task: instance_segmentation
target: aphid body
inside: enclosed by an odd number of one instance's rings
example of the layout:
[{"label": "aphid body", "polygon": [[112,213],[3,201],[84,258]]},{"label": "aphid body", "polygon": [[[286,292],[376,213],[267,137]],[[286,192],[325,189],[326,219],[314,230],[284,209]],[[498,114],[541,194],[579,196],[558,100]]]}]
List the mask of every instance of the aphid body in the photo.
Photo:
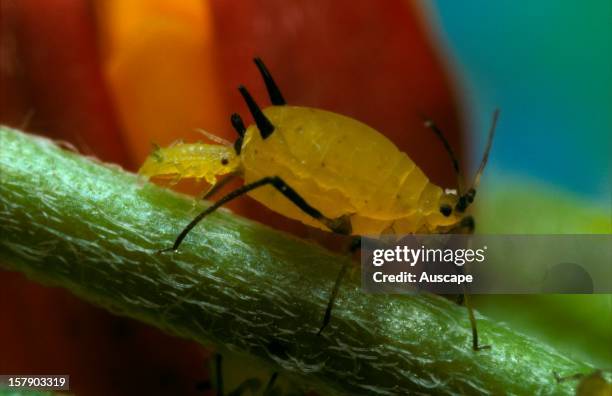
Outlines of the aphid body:
[{"label": "aphid body", "polygon": [[[440,227],[446,227],[457,221],[454,217],[445,217],[439,212],[440,199],[453,200],[444,196],[442,189],[432,184],[411,159],[383,135],[366,125],[349,117],[326,111],[303,107],[271,106],[263,111],[275,127],[275,132],[266,139],[262,138],[256,125],[251,125],[247,130],[241,153],[245,182],[249,183],[267,175],[278,175],[292,187],[311,205],[331,219],[346,216],[350,219],[352,235],[377,235],[383,233],[411,233],[419,231],[433,232]],[[249,193],[254,199],[285,216],[299,220],[308,225],[325,229],[324,225],[304,213],[273,188],[268,186]]]},{"label": "aphid body", "polygon": [[[266,137],[254,123],[246,129],[238,151],[229,145],[179,143],[169,147],[156,149],[140,169],[140,173],[150,177],[183,178],[202,178],[214,185],[217,176],[233,173],[241,175],[248,184],[269,176],[278,176],[310,205],[330,219],[346,218],[350,223],[350,233],[356,235],[368,235],[447,232],[460,224],[464,214],[461,209],[442,214],[441,208],[456,208],[459,198],[457,194],[444,192],[440,187],[432,183],[418,166],[383,135],[367,125],[346,116],[313,108],[282,105],[274,105],[261,110],[274,128],[273,133]],[[249,191],[248,195],[274,211],[314,227],[329,230],[325,224],[307,214],[272,186],[268,185]]]}]

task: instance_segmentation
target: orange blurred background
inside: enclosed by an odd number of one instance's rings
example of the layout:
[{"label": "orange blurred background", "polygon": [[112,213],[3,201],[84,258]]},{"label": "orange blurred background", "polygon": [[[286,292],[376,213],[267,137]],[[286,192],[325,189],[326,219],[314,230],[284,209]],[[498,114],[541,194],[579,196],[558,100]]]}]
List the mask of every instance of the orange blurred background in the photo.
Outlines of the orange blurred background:
[{"label": "orange blurred background", "polygon": [[[194,141],[202,138],[194,129],[201,128],[233,141],[235,137],[228,118],[235,110],[249,123],[251,118],[236,89],[239,83],[246,85],[261,105],[268,103],[264,86],[251,60],[255,55],[263,58],[289,103],[326,109],[357,118],[385,134],[412,157],[436,183],[454,188],[455,178],[443,147],[423,126],[418,114],[428,114],[445,132],[453,147],[460,148],[461,124],[455,88],[444,59],[429,31],[435,31],[418,2],[394,0],[379,2],[367,1],[205,0],[98,0],[1,0],[0,122],[73,144],[81,152],[135,171],[149,152],[152,141],[162,146],[179,139]],[[65,291],[35,285],[16,273],[0,272],[0,306],[5,320],[0,329],[0,373],[29,374],[71,374],[72,391],[80,395],[177,394],[197,394],[195,383],[206,377],[207,352],[195,344],[166,335],[137,322],[112,315],[82,302]],[[235,212],[302,236],[313,236],[305,226],[281,217],[247,198],[230,205]],[[206,186],[180,185],[184,192],[202,192]]]}]

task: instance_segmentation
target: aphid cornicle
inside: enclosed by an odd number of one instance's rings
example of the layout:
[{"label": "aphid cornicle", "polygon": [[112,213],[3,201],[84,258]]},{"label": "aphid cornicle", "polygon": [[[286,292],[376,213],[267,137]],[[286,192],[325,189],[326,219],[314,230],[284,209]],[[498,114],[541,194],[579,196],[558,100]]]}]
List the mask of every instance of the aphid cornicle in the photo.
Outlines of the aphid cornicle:
[{"label": "aphid cornicle", "polygon": [[[357,235],[453,233],[472,232],[474,224],[472,217],[466,214],[466,210],[473,200],[480,175],[486,163],[497,118],[495,114],[486,151],[472,187],[464,191],[460,181],[458,193],[444,192],[442,188],[432,183],[418,166],[383,135],[367,125],[346,116],[319,109],[287,105],[281,93],[262,61],[256,57],[255,62],[265,82],[272,104],[262,110],[243,85],[239,89],[256,123],[245,127],[240,116],[233,113],[231,121],[238,134],[235,144],[220,145],[197,143],[191,144],[179,143],[167,148],[157,148],[146,160],[139,172],[148,177],[185,178],[203,178],[214,186],[219,175],[240,176],[246,181],[243,186],[225,196],[201,213],[181,232],[170,250],[176,250],[193,227],[206,216],[230,200],[246,194],[278,213],[311,226],[346,235]],[[460,179],[458,163],[448,143],[435,125],[430,120],[426,123],[445,144]]]}]

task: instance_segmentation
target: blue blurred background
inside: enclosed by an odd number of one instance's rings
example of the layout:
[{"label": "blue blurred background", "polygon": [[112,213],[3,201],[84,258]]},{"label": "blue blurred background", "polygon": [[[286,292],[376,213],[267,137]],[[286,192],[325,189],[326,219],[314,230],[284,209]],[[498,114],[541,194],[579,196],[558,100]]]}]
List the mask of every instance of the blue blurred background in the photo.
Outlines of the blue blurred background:
[{"label": "blue blurred background", "polygon": [[612,1],[596,0],[586,2],[558,1],[513,2],[507,1],[438,1],[430,6],[431,16],[454,67],[462,86],[469,129],[475,143],[466,145],[473,148],[473,168],[479,160],[493,109],[498,106],[502,111],[498,132],[483,185],[499,182],[499,175],[527,178],[556,187],[588,200],[597,202],[609,212],[611,203],[612,91]]},{"label": "blue blurred background", "polygon": [[[484,233],[612,233],[612,169],[610,160],[612,127],[612,5],[610,0],[579,2],[543,0],[532,2],[470,0],[458,2],[438,0],[428,5],[432,34],[437,35],[460,87],[462,105],[471,139],[465,146],[471,151],[472,174],[480,159],[493,110],[498,106],[502,111],[488,168],[484,175],[477,205],[477,231]],[[566,353],[588,360],[600,367],[609,367],[612,361],[612,295],[524,295],[474,296],[475,305],[485,314],[510,324],[520,331],[536,336]]]}]

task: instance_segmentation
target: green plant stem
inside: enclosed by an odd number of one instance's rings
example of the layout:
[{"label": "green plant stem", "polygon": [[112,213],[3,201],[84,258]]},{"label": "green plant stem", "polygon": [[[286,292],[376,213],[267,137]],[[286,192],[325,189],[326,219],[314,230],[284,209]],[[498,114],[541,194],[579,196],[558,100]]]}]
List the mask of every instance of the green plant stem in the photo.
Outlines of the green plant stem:
[{"label": "green plant stem", "polygon": [[349,394],[404,394],[418,392],[429,394],[572,394],[575,383],[555,384],[553,370],[563,375],[589,371],[589,366],[565,357],[551,348],[480,316],[478,321],[482,342],[494,345],[491,351],[473,352],[470,347],[471,337],[466,310],[443,298],[429,295],[413,296],[369,295],[360,290],[358,270],[349,275],[340,290],[331,325],[320,337],[316,336],[332,285],[343,261],[348,259],[225,211],[211,216],[188,236],[178,254],[155,254],[158,249],[168,247],[179,232],[201,207],[190,199],[141,180],[137,176],[59,148],[49,141],[3,127],[0,131],[0,235],[0,261],[11,270],[23,272],[36,281],[68,289],[81,298],[119,314],[135,318],[185,338],[250,355],[319,390]]}]

